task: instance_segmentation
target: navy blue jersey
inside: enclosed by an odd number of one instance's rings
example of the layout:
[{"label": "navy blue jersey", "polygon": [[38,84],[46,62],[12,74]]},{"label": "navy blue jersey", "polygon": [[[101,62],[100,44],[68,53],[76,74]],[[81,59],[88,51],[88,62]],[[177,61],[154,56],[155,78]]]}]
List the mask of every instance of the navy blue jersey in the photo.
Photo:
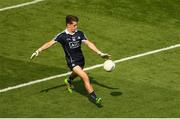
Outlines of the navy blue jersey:
[{"label": "navy blue jersey", "polygon": [[87,40],[87,39],[82,31],[77,30],[76,32],[72,34],[70,33],[66,30],[62,32],[57,35],[54,39],[56,41],[60,43],[64,50],[67,62],[68,63],[72,64],[73,65],[77,63],[78,62],[84,62],[84,58],[81,48],[81,44],[83,40]]}]

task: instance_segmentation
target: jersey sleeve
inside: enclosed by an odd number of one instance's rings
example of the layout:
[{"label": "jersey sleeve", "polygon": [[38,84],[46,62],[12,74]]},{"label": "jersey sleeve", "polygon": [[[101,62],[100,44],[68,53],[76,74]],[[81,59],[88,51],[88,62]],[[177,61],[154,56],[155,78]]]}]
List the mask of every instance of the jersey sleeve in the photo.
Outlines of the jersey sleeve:
[{"label": "jersey sleeve", "polygon": [[87,40],[87,39],[86,35],[82,32],[81,33],[81,40],[83,41]]},{"label": "jersey sleeve", "polygon": [[52,39],[55,41],[62,43],[63,39],[62,34],[61,33],[57,35]]}]

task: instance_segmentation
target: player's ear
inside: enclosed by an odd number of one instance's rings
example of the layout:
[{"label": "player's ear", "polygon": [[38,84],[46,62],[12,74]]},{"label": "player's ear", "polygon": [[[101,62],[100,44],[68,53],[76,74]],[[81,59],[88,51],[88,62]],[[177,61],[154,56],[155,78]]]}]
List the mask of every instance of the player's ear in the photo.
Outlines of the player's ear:
[{"label": "player's ear", "polygon": [[66,27],[69,27],[69,24],[66,24]]}]

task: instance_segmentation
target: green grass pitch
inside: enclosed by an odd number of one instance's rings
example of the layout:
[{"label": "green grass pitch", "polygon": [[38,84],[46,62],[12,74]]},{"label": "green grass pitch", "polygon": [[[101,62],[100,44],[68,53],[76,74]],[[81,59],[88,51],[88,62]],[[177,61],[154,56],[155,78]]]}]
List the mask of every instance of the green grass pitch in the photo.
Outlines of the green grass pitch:
[{"label": "green grass pitch", "polygon": [[[65,16],[69,14],[77,15],[80,18],[79,27],[86,35],[99,49],[112,55],[112,59],[115,60],[145,52],[166,47],[180,43],[180,0],[46,0],[36,4],[23,7],[0,12],[0,89],[2,89],[54,75],[65,73],[68,71],[65,60],[63,51],[59,44],[56,45],[44,52],[36,59],[31,63],[28,62],[30,56],[37,48],[47,41],[51,39],[59,32],[63,31],[65,27]],[[0,117],[180,117],[180,48],[176,48],[167,51],[123,62],[116,65],[116,69],[111,73],[107,73],[101,67],[88,72],[93,86],[98,96],[102,97],[103,101],[103,107],[99,108],[88,100],[86,92],[82,81],[78,78],[74,81],[75,91],[71,94],[68,93],[64,85],[63,81],[65,77],[55,79],[2,93],[0,93]],[[83,51],[86,58],[86,67],[92,66],[103,62],[104,61],[86,47],[82,46]],[[0,0],[0,8],[2,8],[30,1],[31,0]]]}]

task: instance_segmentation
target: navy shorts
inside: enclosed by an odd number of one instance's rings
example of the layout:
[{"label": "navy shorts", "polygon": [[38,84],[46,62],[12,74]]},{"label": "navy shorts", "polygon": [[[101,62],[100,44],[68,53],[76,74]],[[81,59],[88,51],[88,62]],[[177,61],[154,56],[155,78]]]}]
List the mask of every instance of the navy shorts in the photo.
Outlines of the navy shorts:
[{"label": "navy shorts", "polygon": [[85,65],[85,61],[84,60],[82,61],[78,61],[71,63],[72,62],[67,62],[67,64],[71,71],[72,71],[75,66],[79,66],[83,69]]}]

